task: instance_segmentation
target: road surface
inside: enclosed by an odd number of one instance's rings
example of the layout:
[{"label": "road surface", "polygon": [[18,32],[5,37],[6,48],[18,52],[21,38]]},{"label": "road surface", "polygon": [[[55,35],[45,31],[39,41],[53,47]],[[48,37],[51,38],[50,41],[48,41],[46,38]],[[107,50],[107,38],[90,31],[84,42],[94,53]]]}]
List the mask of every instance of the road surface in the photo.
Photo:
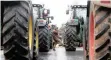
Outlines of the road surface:
[{"label": "road surface", "polygon": [[[83,48],[77,48],[76,52],[72,51],[68,51],[66,52],[64,47],[58,47],[58,49],[57,47],[55,51],[51,50],[48,52],[41,52],[40,51],[39,56],[37,60],[84,60],[83,57]],[[0,51],[0,60],[5,60],[3,53],[3,51]]]},{"label": "road surface", "polygon": [[60,47],[55,49],[57,50],[55,51],[51,50],[48,52],[43,52],[39,53],[39,57],[38,60],[84,60],[83,57],[83,48],[77,48],[77,51],[76,52],[72,51],[68,51],[66,52],[64,47]]}]

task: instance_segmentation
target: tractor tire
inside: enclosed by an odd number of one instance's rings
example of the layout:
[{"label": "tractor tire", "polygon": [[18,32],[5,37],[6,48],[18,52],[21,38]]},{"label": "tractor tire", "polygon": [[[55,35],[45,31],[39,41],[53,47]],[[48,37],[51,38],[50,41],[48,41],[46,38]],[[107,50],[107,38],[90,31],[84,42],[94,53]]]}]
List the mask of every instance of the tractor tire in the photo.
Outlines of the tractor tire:
[{"label": "tractor tire", "polygon": [[[0,34],[2,33],[2,30],[3,18],[4,6],[2,6],[3,4],[4,3],[0,2],[1,6],[0,4],[1,10],[0,14],[1,12],[0,20],[1,18],[0,22],[0,26],[1,30],[0,29]],[[0,49],[3,50],[3,40],[2,35],[0,35],[1,40],[1,48]],[[2,4],[1,5],[1,3],[2,3]]]},{"label": "tractor tire", "polygon": [[111,29],[111,23],[108,22],[109,18],[111,18],[111,10],[110,12],[111,8],[106,8],[108,7],[99,6],[101,7],[97,8],[95,18],[95,31],[94,29],[95,33],[95,46],[94,44],[95,48],[95,57],[96,55],[95,59],[98,60],[111,60],[110,56],[111,58],[111,55],[109,49],[109,47],[111,43],[110,39],[111,39],[109,35],[108,35]]},{"label": "tractor tire", "polygon": [[47,25],[44,27],[39,27],[39,51],[42,52],[48,52],[50,48],[50,44],[49,35],[49,30]]},{"label": "tractor tire", "polygon": [[27,1],[12,1],[12,2],[10,1],[7,6],[5,4],[4,9],[4,14],[2,28],[3,45],[4,47],[4,55],[6,59],[7,60],[31,60],[30,53],[29,44],[28,37],[29,39],[28,34],[28,22],[30,19],[29,20],[30,16],[30,9],[29,2]]},{"label": "tractor tire", "polygon": [[69,51],[76,51],[76,48],[79,44],[79,40],[80,40],[77,35],[76,32],[76,28],[72,26],[68,26],[66,27],[65,36],[65,42],[64,42],[66,45],[66,50]]}]

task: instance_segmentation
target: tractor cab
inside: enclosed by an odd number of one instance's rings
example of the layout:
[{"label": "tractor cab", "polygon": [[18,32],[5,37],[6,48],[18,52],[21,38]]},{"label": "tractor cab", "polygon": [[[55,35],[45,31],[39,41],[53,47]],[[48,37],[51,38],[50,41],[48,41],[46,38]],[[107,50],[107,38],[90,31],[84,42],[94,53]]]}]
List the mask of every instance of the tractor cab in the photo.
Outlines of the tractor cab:
[{"label": "tractor cab", "polygon": [[[86,8],[88,8],[84,5],[74,5],[72,6],[71,4],[70,8],[66,11],[66,14],[69,14],[69,11],[71,11],[71,16],[69,22],[68,20],[68,25],[76,25],[76,26],[82,23],[84,23],[84,20],[83,20],[85,17],[85,13],[84,15],[83,12],[86,12]],[[84,17],[84,18],[83,18],[83,17]]]},{"label": "tractor cab", "polygon": [[[49,18],[50,18],[49,13],[50,15],[50,10],[49,9],[45,9],[44,6],[44,5],[37,4],[33,4],[33,10],[34,16],[34,20],[37,20],[38,24],[38,26],[44,26],[50,23]],[[52,15],[51,18],[53,19]]]},{"label": "tractor cab", "polygon": [[67,45],[66,48],[67,51],[76,51],[76,47],[80,47],[84,44],[82,43],[83,41],[83,36],[84,30],[83,32],[84,28],[84,23],[86,18],[86,14],[83,14],[86,12],[87,6],[83,5],[70,5],[72,6],[68,7],[70,9],[66,10],[66,14],[69,14],[69,11],[71,11],[71,15],[70,20],[68,20],[67,24],[66,22],[64,37],[65,35],[64,43]]},{"label": "tractor cab", "polygon": [[[38,31],[39,33],[38,32],[39,38],[39,52],[45,52],[49,51],[50,48],[52,48],[52,42],[51,33],[50,22],[51,24],[50,17],[52,21],[53,20],[53,16],[50,16],[50,10],[45,8],[44,9],[44,5],[38,4],[33,4],[33,9],[34,21],[37,22]],[[45,38],[45,39],[44,40],[44,38]],[[43,46],[43,44],[44,44],[44,45]]]}]

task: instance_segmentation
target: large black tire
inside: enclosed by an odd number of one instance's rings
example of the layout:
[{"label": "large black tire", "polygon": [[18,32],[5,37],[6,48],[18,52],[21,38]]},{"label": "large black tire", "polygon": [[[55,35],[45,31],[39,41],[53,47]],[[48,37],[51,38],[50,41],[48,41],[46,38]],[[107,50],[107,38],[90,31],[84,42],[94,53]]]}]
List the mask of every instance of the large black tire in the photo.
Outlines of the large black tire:
[{"label": "large black tire", "polygon": [[49,30],[47,25],[43,27],[39,27],[39,51],[42,52],[48,52],[50,48],[50,44],[49,35]]},{"label": "large black tire", "polygon": [[66,26],[65,37],[65,41],[64,42],[66,45],[66,50],[69,51],[76,51],[76,48],[79,44],[80,39],[78,37],[76,32],[76,28],[72,26]]},{"label": "large black tire", "polygon": [[28,33],[28,23],[30,16],[30,9],[29,2],[27,1],[12,1],[12,2],[10,1],[7,6],[6,4],[4,7],[4,14],[2,28],[3,45],[4,47],[4,53],[6,60],[31,60],[30,52],[29,48]]},{"label": "large black tire", "polygon": [[[0,22],[0,26],[1,30],[0,28],[0,34],[1,34],[2,26],[1,28],[3,21],[3,15],[4,9],[3,11],[4,7],[5,6],[2,6],[4,4],[1,4],[3,2],[0,2],[1,5],[0,4],[1,7],[0,6],[1,10],[1,13],[0,11],[1,15],[0,20],[1,18]],[[3,50],[3,39],[1,35],[0,35],[1,41],[1,48],[0,49]]]},{"label": "large black tire", "polygon": [[110,39],[111,39],[109,35],[108,35],[110,31],[111,26],[111,22],[110,24],[108,21],[110,17],[111,13],[110,9],[111,11],[111,8],[107,8],[105,7],[99,6],[99,8],[97,8],[95,18],[96,19],[95,22],[95,56],[97,57],[94,57],[98,60],[111,60],[110,55],[111,55],[108,49],[109,49],[109,46],[111,42]]}]

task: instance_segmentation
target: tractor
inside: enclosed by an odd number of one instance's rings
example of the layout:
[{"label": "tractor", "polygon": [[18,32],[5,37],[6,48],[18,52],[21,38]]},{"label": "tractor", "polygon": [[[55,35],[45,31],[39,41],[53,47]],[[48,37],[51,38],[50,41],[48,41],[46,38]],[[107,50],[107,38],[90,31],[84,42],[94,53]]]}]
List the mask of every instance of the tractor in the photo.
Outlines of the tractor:
[{"label": "tractor", "polygon": [[17,1],[1,1],[1,35],[2,33],[1,38],[2,43],[1,41],[1,43],[3,48],[5,59],[6,60],[37,60],[37,52],[38,48],[37,47],[37,43],[36,43],[38,40],[38,33],[36,25],[37,27],[37,22],[36,24],[33,18],[33,15],[32,2],[28,0],[29,1],[24,0],[20,1],[19,0]]},{"label": "tractor", "polygon": [[88,6],[87,11],[87,28],[85,29],[86,31],[85,36],[84,45],[85,49],[84,47],[85,60],[111,60],[111,1],[109,0],[104,1],[106,0],[100,0],[96,1],[90,0],[92,1],[88,1],[87,8]]},{"label": "tractor", "polygon": [[[69,10],[66,11],[66,15],[67,13],[68,15],[70,10],[72,12],[70,20],[65,24],[65,34],[64,32],[65,36],[64,39],[64,43],[66,46],[66,50],[69,51],[76,51],[76,47],[79,47],[83,45],[83,37],[84,23],[85,17],[86,7],[87,9],[86,5],[72,5]],[[85,14],[82,13],[83,11],[84,13]]]},{"label": "tractor", "polygon": [[44,9],[44,5],[38,4],[33,4],[34,16],[34,20],[36,20],[38,25],[37,24],[38,28],[38,30],[39,34],[38,32],[39,36],[39,43],[38,41],[39,45],[39,51],[42,52],[48,52],[52,45],[52,44],[51,40],[52,42],[51,35],[51,31],[49,25],[51,23],[50,18],[53,19],[53,16],[49,16],[50,12],[50,10],[45,8]]}]

